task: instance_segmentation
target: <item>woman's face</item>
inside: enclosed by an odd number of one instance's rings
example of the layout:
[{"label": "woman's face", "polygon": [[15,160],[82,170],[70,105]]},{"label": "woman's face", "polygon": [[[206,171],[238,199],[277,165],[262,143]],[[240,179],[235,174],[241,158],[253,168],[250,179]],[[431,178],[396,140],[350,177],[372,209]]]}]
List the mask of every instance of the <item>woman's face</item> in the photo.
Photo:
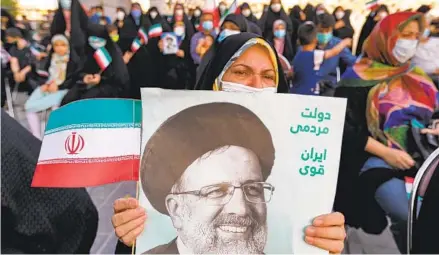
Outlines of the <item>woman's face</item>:
[{"label": "woman's face", "polygon": [[419,40],[421,35],[419,23],[415,21],[411,21],[402,29],[398,36],[399,40],[400,39]]},{"label": "woman's face", "polygon": [[231,82],[240,84],[256,88],[276,87],[276,71],[274,65],[270,59],[268,49],[267,49],[260,45],[254,45],[246,50],[243,54],[238,57],[238,58],[226,72],[222,78],[223,81]]},{"label": "woman's face", "polygon": [[63,56],[67,54],[68,50],[68,46],[65,42],[61,41],[56,41],[53,46],[54,48],[54,52],[58,55]]},{"label": "woman's face", "polygon": [[227,22],[224,22],[222,26],[222,30],[227,29],[235,31],[240,31],[240,28],[234,23],[230,21],[225,21]]}]

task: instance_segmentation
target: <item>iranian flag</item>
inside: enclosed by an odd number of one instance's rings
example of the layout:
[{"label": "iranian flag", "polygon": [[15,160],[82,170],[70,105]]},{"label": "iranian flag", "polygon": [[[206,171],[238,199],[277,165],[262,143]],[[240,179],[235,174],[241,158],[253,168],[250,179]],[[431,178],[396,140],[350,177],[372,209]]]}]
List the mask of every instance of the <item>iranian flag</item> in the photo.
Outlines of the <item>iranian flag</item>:
[{"label": "iranian flag", "polygon": [[131,48],[131,52],[136,53],[141,46],[142,45],[140,40],[137,37],[132,43]]},{"label": "iranian flag", "polygon": [[148,36],[146,32],[143,28],[140,28],[138,31],[138,35],[141,40],[142,38],[145,45],[148,43]]},{"label": "iranian flag", "polygon": [[95,186],[123,181],[137,181],[139,177],[141,121],[141,101],[125,99],[91,99],[73,102],[52,112],[48,121],[31,187],[66,187],[70,188]]},{"label": "iranian flag", "polygon": [[102,47],[95,51],[95,52],[93,56],[102,71],[103,71],[110,65],[112,61],[112,57],[110,55],[108,51],[105,47]]},{"label": "iranian flag", "polygon": [[149,30],[148,32],[148,36],[151,38],[161,36],[162,33],[162,31],[163,33],[161,24],[157,23],[159,24],[152,25]]},{"label": "iranian flag", "polygon": [[368,1],[366,4],[366,8],[368,9],[372,9],[378,6],[379,4],[379,0],[370,0],[372,1]]},{"label": "iranian flag", "polygon": [[238,6],[237,0],[234,0],[233,2],[228,9],[221,18],[220,23],[220,27],[224,21],[225,18],[230,14],[239,14],[240,12]]}]

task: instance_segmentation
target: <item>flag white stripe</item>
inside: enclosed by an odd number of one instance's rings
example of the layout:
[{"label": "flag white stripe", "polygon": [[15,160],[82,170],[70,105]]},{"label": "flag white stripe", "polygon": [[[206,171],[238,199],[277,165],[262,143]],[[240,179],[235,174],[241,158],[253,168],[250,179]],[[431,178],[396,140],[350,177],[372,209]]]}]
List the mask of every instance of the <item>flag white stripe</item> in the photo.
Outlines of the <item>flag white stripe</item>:
[{"label": "flag white stripe", "polygon": [[99,59],[101,59],[102,60],[104,65],[107,66],[110,64],[109,59],[108,61],[107,57],[102,50],[98,50],[97,55],[98,53]]},{"label": "flag white stripe", "polygon": [[[112,157],[128,155],[136,155],[140,154],[140,128],[111,128],[107,129],[85,129],[67,130],[51,134],[44,137],[39,157],[39,161],[46,160],[72,158],[85,158],[108,157]],[[76,132],[76,135],[80,135],[84,140],[84,146],[81,151],[74,155],[69,155],[65,148],[65,142],[72,132]]]}]

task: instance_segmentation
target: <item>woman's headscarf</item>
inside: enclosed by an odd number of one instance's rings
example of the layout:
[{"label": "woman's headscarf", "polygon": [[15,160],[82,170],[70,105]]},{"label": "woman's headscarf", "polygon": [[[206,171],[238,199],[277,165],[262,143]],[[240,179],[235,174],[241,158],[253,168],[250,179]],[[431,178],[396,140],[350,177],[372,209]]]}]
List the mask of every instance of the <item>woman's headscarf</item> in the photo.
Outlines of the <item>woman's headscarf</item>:
[{"label": "woman's headscarf", "polygon": [[202,74],[195,88],[198,90],[219,90],[220,86],[219,82],[222,76],[239,56],[246,50],[252,46],[258,44],[264,47],[268,50],[270,57],[277,72],[276,84],[278,93],[285,93],[289,90],[284,76],[282,68],[274,49],[269,43],[259,36],[251,33],[244,32],[242,33],[227,37],[224,41],[220,43],[214,53],[213,57]]},{"label": "woman's headscarf", "polygon": [[[258,23],[262,31],[263,37],[267,39],[272,38],[273,34],[273,24],[276,20],[280,19],[284,20],[287,24],[286,29],[287,33],[286,37],[291,37],[293,32],[293,26],[291,21],[285,12],[283,8],[277,13],[273,12],[270,6],[269,8],[268,6],[268,10],[263,14]],[[270,5],[272,4],[271,2]]]},{"label": "woman's headscarf", "polygon": [[248,17],[244,17],[248,20],[247,21],[255,23],[259,22],[258,21],[258,20],[254,15],[252,10],[251,9],[250,5],[246,2],[244,2],[240,7],[241,14],[243,9],[249,9],[251,13],[250,14]]},{"label": "woman's headscarf", "polygon": [[363,51],[364,57],[350,69],[346,71],[340,85],[349,87],[372,87],[368,95],[366,113],[368,128],[372,136],[387,146],[407,151],[408,133],[412,121],[415,120],[426,125],[431,118],[434,111],[438,109],[439,97],[438,91],[429,77],[421,69],[410,64],[410,62],[401,65],[392,54],[400,31],[411,21],[416,21],[423,32],[424,26],[423,15],[412,12],[403,12],[390,15],[377,24],[364,44]]},{"label": "woman's headscarf", "polygon": [[[193,25],[186,14],[187,13],[183,13],[183,18],[182,22],[184,22],[185,32],[185,37],[191,39],[194,34],[195,34],[195,30]],[[171,19],[170,25],[172,26],[170,27],[174,27],[175,23],[176,23],[175,10],[177,7],[181,7],[184,11],[184,7],[183,4],[177,3],[174,7],[174,14]]]},{"label": "woman's headscarf", "polygon": [[[78,0],[71,0],[70,17],[70,39],[71,48],[75,50],[78,56],[82,56],[84,47],[86,45],[87,39],[83,32],[87,29],[88,21],[88,17],[82,6]],[[67,26],[62,7],[60,3],[58,9],[55,13],[50,30],[51,35],[62,34],[66,31]]]}]

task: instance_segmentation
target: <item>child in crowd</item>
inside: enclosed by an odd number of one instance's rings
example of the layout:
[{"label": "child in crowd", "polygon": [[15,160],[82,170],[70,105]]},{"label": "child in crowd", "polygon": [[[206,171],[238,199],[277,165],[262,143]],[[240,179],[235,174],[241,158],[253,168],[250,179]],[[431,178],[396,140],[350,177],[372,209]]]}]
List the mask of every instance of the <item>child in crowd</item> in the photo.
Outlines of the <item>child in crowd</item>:
[{"label": "child in crowd", "polygon": [[294,76],[293,85],[290,92],[295,94],[310,95],[320,95],[319,81],[322,79],[317,73],[324,60],[331,58],[339,54],[344,48],[349,47],[352,43],[352,39],[345,39],[335,47],[329,50],[316,50],[318,42],[317,39],[317,28],[313,22],[306,22],[299,27],[298,34],[299,41],[302,47],[297,53],[293,61]]}]

